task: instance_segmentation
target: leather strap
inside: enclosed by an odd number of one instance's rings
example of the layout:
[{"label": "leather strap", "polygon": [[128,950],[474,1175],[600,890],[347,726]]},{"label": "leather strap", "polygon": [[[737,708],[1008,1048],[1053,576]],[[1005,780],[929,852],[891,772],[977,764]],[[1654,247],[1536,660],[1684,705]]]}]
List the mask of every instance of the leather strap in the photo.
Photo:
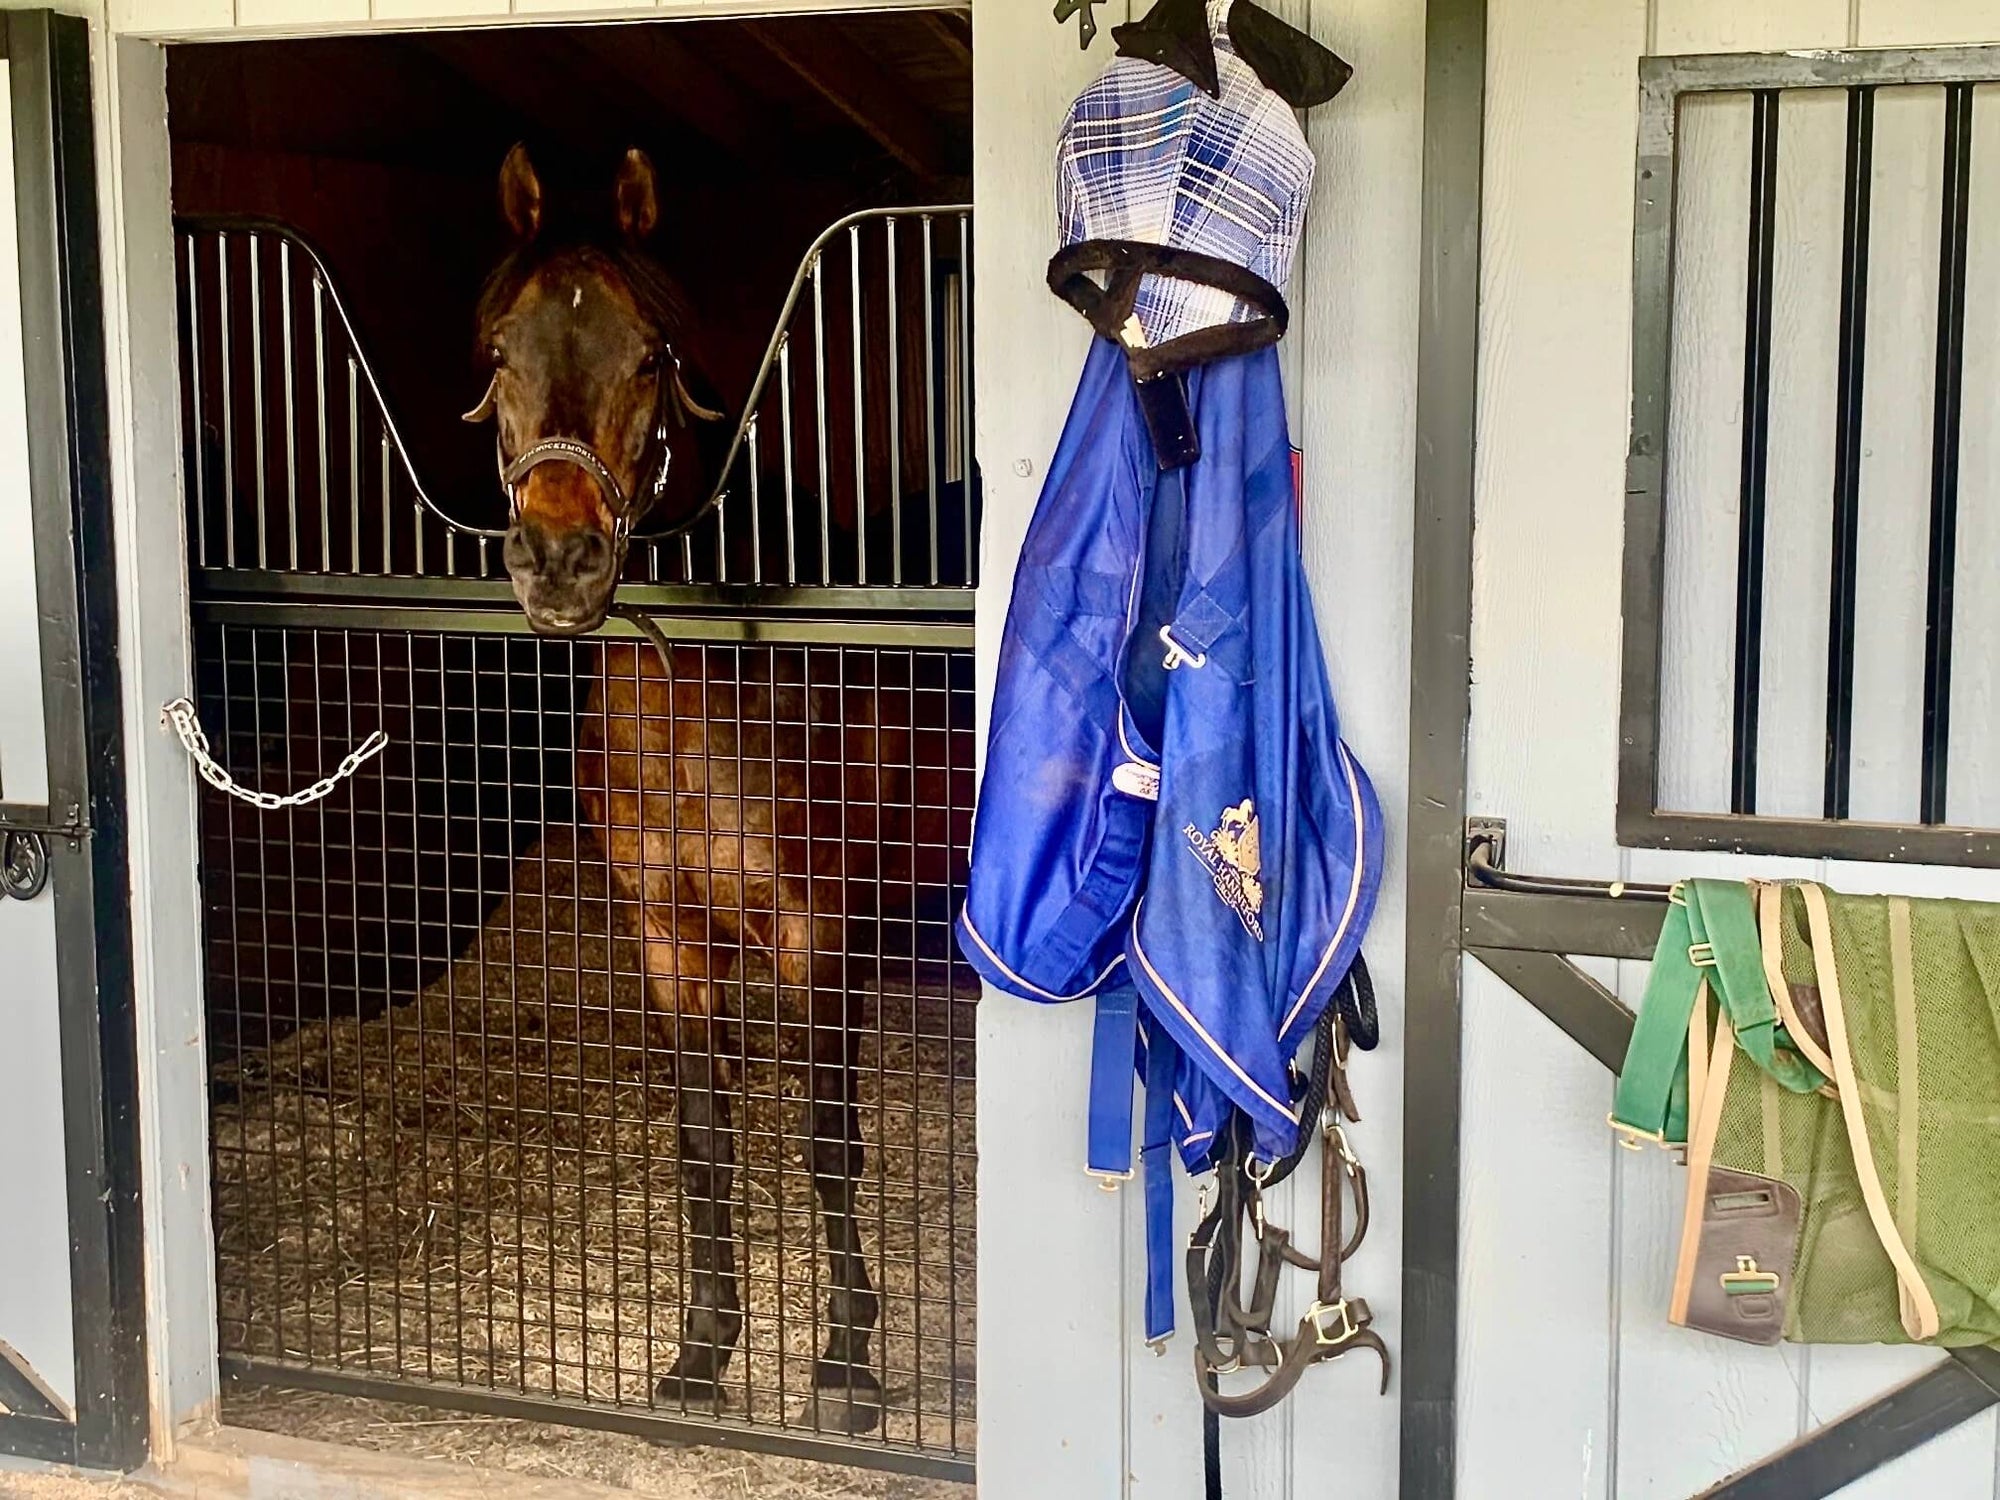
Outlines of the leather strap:
[{"label": "leather strap", "polygon": [[[1288,327],[1289,311],[1279,289],[1239,264],[1197,252],[1140,241],[1098,239],[1079,242],[1058,252],[1047,265],[1048,287],[1083,315],[1100,334],[1124,346],[1133,377],[1143,381],[1166,373],[1186,370],[1219,358],[1251,352],[1278,342]],[[1153,346],[1135,346],[1123,335],[1134,308],[1142,278],[1150,274],[1217,287],[1260,311],[1247,321],[1217,324]],[[1093,271],[1107,273],[1107,285],[1101,287],[1092,278]]]},{"label": "leather strap", "polygon": [[[1264,1209],[1264,1193],[1291,1173],[1305,1152],[1305,1137],[1290,1156],[1266,1171],[1246,1153],[1247,1132],[1233,1120],[1218,1170],[1215,1201],[1199,1222],[1187,1251],[1187,1273],[1196,1334],[1195,1372],[1209,1414],[1241,1418],[1269,1410],[1288,1395],[1310,1366],[1362,1346],[1376,1352],[1382,1364],[1381,1389],[1386,1393],[1391,1359],[1364,1299],[1345,1296],[1342,1269],[1364,1239],[1369,1219],[1367,1176],[1346,1138],[1344,1123],[1357,1118],[1346,1073],[1349,1040],[1343,1009],[1358,1009],[1359,992],[1352,980],[1343,990],[1346,1006],[1330,1006],[1317,1027],[1314,1069],[1304,1094],[1302,1118],[1320,1117],[1322,1138],[1320,1254],[1313,1258],[1295,1248],[1287,1231],[1268,1222]],[[1316,1271],[1316,1296],[1290,1339],[1279,1340],[1270,1333],[1279,1274],[1286,1265]],[[1258,1264],[1247,1304],[1241,1298],[1242,1221],[1247,1214],[1258,1245]],[[1258,1386],[1240,1393],[1224,1393],[1220,1378],[1247,1367],[1271,1372]],[[1354,1231],[1344,1229],[1346,1202],[1354,1202]]]}]

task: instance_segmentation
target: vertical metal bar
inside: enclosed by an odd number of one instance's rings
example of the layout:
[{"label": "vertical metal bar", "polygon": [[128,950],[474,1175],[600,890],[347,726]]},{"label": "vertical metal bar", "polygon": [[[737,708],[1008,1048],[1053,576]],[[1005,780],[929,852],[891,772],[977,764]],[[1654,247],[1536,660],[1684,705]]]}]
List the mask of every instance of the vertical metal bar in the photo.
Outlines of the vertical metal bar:
[{"label": "vertical metal bar", "polygon": [[962,212],[958,217],[960,249],[958,332],[959,336],[959,447],[961,495],[963,518],[964,584],[969,587],[974,583],[975,548],[973,502],[974,466],[972,348],[972,245],[970,215]]},{"label": "vertical metal bar", "polygon": [[291,243],[282,237],[279,241],[280,271],[278,290],[280,301],[283,370],[282,387],[284,411],[288,546],[288,567],[295,572],[299,567],[299,527],[297,474],[296,365],[294,329],[293,289],[291,275]]},{"label": "vertical metal bar", "polygon": [[314,335],[314,369],[320,534],[319,572],[332,573],[330,494],[330,473],[325,358],[324,287],[322,276],[315,268],[312,280],[312,292]]},{"label": "vertical metal bar", "polygon": [[850,226],[851,347],[852,365],[856,544],[857,548],[857,585],[865,585],[869,582],[867,565],[866,442],[863,361],[864,343],[862,288],[862,253],[861,226],[857,223]]},{"label": "vertical metal bar", "polygon": [[1824,815],[1830,819],[1846,819],[1850,803],[1855,622],[1863,432],[1868,275],[1875,96],[1873,85],[1849,89],[1844,200],[1843,245],[1836,403],[1836,434],[1830,610]]},{"label": "vertical metal bar", "polygon": [[781,430],[785,506],[786,584],[797,584],[795,478],[796,459],[793,432],[793,384],[790,367],[790,344],[788,335],[780,350]]},{"label": "vertical metal bar", "polygon": [[928,514],[929,584],[939,584],[939,496],[940,476],[937,423],[937,356],[938,332],[935,293],[935,275],[932,215],[921,216],[922,240],[925,380],[926,482]]},{"label": "vertical metal bar", "polygon": [[[446,566],[446,576],[455,578],[458,574],[456,555],[457,532],[451,526],[445,526],[444,531]],[[418,524],[420,528],[423,524],[423,512],[418,510]]]},{"label": "vertical metal bar", "polygon": [[253,232],[248,235],[251,351],[252,359],[252,404],[255,475],[257,560],[259,569],[269,568],[265,420],[265,386],[263,352],[264,337],[261,286],[261,237]]},{"label": "vertical metal bar", "polygon": [[831,583],[830,504],[830,470],[828,445],[827,396],[827,370],[822,265],[822,257],[815,255],[811,270],[811,280],[815,337],[813,362],[816,459],[820,521],[820,581],[823,585]]},{"label": "vertical metal bar", "polygon": [[764,580],[761,525],[761,468],[759,450],[759,421],[753,415],[747,430],[749,513],[751,544],[752,582],[761,585]]},{"label": "vertical metal bar", "polygon": [[[397,1057],[394,993],[395,980],[391,885],[390,836],[390,780],[387,754],[377,760],[382,791],[378,830],[382,856],[380,889],[383,930],[382,978],[384,1001],[384,1051],[389,1058]],[[400,1375],[405,1371],[403,1324],[404,1300],[402,1278],[396,1275],[390,1279],[391,1317],[394,1346],[394,1371]],[[378,729],[387,727],[388,673],[386,635],[376,634],[376,722]],[[385,1109],[391,1139],[386,1147],[392,1161],[398,1148],[398,1123],[402,1117],[397,1105],[396,1070],[393,1066],[384,1071]],[[405,661],[409,662],[409,636],[398,637],[403,642]],[[388,1190],[392,1211],[397,1193],[392,1185]],[[405,673],[405,685],[413,685],[413,674]],[[414,729],[414,694],[412,690],[411,723]],[[414,843],[411,866],[415,885]],[[354,553],[358,572],[359,550]]]},{"label": "vertical metal bar", "polygon": [[897,219],[894,215],[885,218],[886,310],[886,327],[888,415],[888,457],[891,523],[892,585],[900,587],[903,581],[902,550],[901,433],[900,410],[902,395],[899,373],[896,231]]},{"label": "vertical metal bar", "polygon": [[681,560],[683,572],[683,582],[694,583],[694,564],[692,531],[682,532],[681,541]]},{"label": "vertical metal bar", "polygon": [[[363,889],[360,866],[362,843],[358,810],[360,784],[347,799],[347,846],[350,908],[354,916],[353,979],[354,1024],[358,1031],[363,1022],[363,950],[361,916]],[[356,1148],[360,1164],[358,1197],[361,1237],[366,1244],[370,1226],[369,1155],[364,1077],[356,1080],[355,1114]],[[360,1263],[358,1275],[361,1303],[362,1346],[360,1352],[366,1368],[373,1370],[375,1359],[373,1332],[373,1274],[367,1254],[354,1256]],[[344,711],[344,731],[349,744],[362,742],[357,730],[354,658],[355,643],[351,631],[341,631]],[[333,1027],[327,1027],[328,1079],[333,1078]],[[341,1243],[341,1219],[335,1213],[336,1254]],[[380,773],[380,767],[371,767],[366,774],[371,781]],[[322,571],[331,571],[330,559],[322,558]],[[380,637],[376,641],[379,659]]]},{"label": "vertical metal bar", "polygon": [[358,362],[351,354],[347,361],[348,465],[349,491],[349,573],[358,575],[362,572],[361,555],[362,548],[361,533],[361,472]]},{"label": "vertical metal bar", "polygon": [[1974,88],[1966,83],[1946,88],[1938,323],[1934,399],[1920,815],[1926,825],[1947,822],[1947,803],[1958,494],[1961,435]]},{"label": "vertical metal bar", "polygon": [[727,557],[727,534],[726,521],[729,497],[725,495],[724,500],[715,507],[715,583],[722,584],[730,582]]},{"label": "vertical metal bar", "polygon": [[653,541],[647,543],[645,548],[647,577],[649,582],[657,583],[661,581],[661,552],[659,542]]},{"label": "vertical metal bar", "polygon": [[219,360],[221,380],[222,461],[224,498],[225,564],[231,568],[239,565],[236,536],[234,420],[233,415],[233,347],[229,293],[229,234],[218,234],[218,268]]},{"label": "vertical metal bar", "polygon": [[[322,632],[314,628],[303,635],[310,642],[314,764],[324,766],[326,753],[325,702],[332,695],[323,682],[324,670]],[[328,1246],[330,1256],[338,1262],[340,1214],[339,1155],[333,1132],[328,1132],[326,1204],[320,1211],[331,1227]],[[304,1013],[301,1005],[295,1019],[299,1078],[298,1102],[301,1152],[308,1161],[312,1157],[307,1107]],[[320,999],[324,1052],[330,1065],[333,1050],[331,1040],[334,1024],[332,974],[332,932],[325,928],[324,976]],[[324,904],[328,888],[324,865],[328,848],[326,801],[314,803],[307,814],[317,825],[315,849],[321,859],[321,900]],[[341,1289],[345,1276],[333,1275],[330,1279],[333,1334],[329,1356],[335,1364],[341,1363],[344,1352],[341,1336]],[[295,913],[301,809],[290,813],[287,829]],[[333,1113],[334,1075],[330,1067],[325,1079],[329,1114]],[[309,1358],[313,1353],[313,1321],[309,1310],[305,1344]],[[307,1284],[321,1279],[316,1267]],[[301,1174],[302,1183],[311,1181],[310,1171]],[[288,744],[291,714],[287,707]],[[301,991],[295,988],[295,996],[302,1000]],[[288,302],[290,282],[286,280]]]},{"label": "vertical metal bar", "polygon": [[1780,96],[1777,90],[1758,90],[1754,96],[1751,148],[1742,439],[1734,656],[1731,809],[1736,814],[1754,813],[1756,807],[1770,405],[1770,381],[1779,151]]},{"label": "vertical metal bar", "polygon": [[[390,576],[394,574],[393,545],[393,521],[391,452],[389,440],[385,430],[380,441],[381,520],[383,559],[383,576]],[[421,573],[421,560],[417,569]]]},{"label": "vertical metal bar", "polygon": [[204,371],[201,348],[201,319],[199,289],[199,240],[194,234],[182,236],[186,251],[187,276],[188,360],[191,372],[190,391],[193,442],[190,456],[193,482],[196,536],[196,564],[205,567],[212,562],[208,541],[208,522],[205,478],[207,469],[206,436],[203,413],[203,393]]}]

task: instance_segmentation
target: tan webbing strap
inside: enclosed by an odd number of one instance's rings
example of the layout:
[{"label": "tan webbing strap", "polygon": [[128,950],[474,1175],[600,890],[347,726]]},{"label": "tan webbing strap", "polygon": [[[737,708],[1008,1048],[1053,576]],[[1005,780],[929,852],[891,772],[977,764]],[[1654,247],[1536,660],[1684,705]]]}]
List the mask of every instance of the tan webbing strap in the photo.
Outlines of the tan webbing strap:
[{"label": "tan webbing strap", "polygon": [[1782,916],[1785,886],[1778,883],[1758,883],[1757,897],[1762,955],[1768,986],[1792,1044],[1823,1075],[1833,1078],[1832,1062],[1798,1014],[1791,991],[1782,971]]},{"label": "tan webbing strap", "polygon": [[[1669,1312],[1670,1323],[1685,1326],[1707,1203],[1710,1170],[1733,1058],[1736,1050],[1734,1035],[1725,1009],[1717,1007],[1713,1048],[1698,1113],[1691,1113],[1687,1149],[1688,1172],[1681,1239]],[[1697,1001],[1695,1012],[1698,1017],[1705,1008],[1705,996]]]},{"label": "tan webbing strap", "polygon": [[1911,907],[1908,897],[1892,897],[1889,904],[1890,953],[1896,1024],[1898,1069],[1896,1218],[1898,1230],[1907,1245],[1915,1242],[1917,1223],[1920,1097],[1919,1060]]},{"label": "tan webbing strap", "polygon": [[1780,1180],[1785,1178],[1782,1118],[1780,1110],[1781,1087],[1775,1078],[1768,1074],[1760,1074],[1760,1098],[1764,1159],[1762,1174]]},{"label": "tan webbing strap", "polygon": [[1861,1191],[1872,1225],[1898,1276],[1900,1309],[1905,1330],[1918,1342],[1936,1337],[1941,1323],[1935,1301],[1898,1229],[1885,1196],[1869,1140],[1852,1054],[1832,941],[1829,912],[1824,891],[1815,884],[1800,886],[1805,904],[1842,1114]]}]

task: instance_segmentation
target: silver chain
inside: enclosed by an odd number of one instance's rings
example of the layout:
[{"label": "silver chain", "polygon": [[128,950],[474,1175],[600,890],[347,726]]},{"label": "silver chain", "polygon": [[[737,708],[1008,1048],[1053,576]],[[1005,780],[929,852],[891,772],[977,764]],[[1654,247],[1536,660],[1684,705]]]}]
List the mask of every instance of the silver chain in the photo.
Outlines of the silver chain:
[{"label": "silver chain", "polygon": [[299,792],[284,795],[241,787],[211,755],[209,742],[201,726],[193,704],[183,696],[163,706],[162,721],[172,727],[204,780],[224,792],[265,811],[306,805],[325,797],[389,744],[388,736],[378,729],[346,756],[335,771]]}]

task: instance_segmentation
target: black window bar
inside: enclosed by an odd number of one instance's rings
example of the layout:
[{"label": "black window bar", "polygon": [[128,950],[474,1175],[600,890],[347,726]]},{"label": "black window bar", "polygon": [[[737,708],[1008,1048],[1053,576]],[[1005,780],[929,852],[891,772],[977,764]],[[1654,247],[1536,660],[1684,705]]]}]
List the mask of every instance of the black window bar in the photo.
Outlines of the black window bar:
[{"label": "black window bar", "polygon": [[[1952,47],[1904,51],[1647,59],[1643,64],[1634,249],[1633,415],[1628,463],[1623,686],[1618,831],[1625,846],[2000,867],[2000,829],[1952,825],[1948,802],[1964,372],[1975,84],[2000,80],[2000,47]],[[1677,179],[1681,103],[1691,95],[1746,94],[1751,101],[1741,455],[1731,673],[1729,789],[1726,810],[1662,806],[1660,748],[1665,620]],[[1861,567],[1871,236],[1877,90],[1891,86],[1935,87],[1943,115],[1934,389],[1928,487],[1920,761],[1914,823],[1867,821],[1853,816],[1857,616]],[[1773,404],[1802,394],[1773,390],[1773,308],[1778,295],[1779,143],[1788,97],[1806,89],[1845,91],[1846,117],[1827,618],[1824,792],[1821,817],[1774,816],[1760,810],[1758,777],[1763,679]]]}]

